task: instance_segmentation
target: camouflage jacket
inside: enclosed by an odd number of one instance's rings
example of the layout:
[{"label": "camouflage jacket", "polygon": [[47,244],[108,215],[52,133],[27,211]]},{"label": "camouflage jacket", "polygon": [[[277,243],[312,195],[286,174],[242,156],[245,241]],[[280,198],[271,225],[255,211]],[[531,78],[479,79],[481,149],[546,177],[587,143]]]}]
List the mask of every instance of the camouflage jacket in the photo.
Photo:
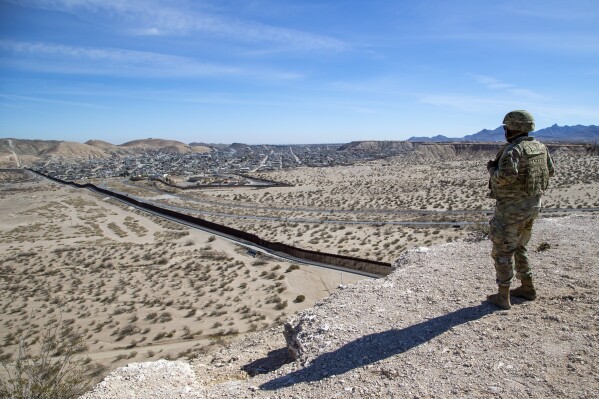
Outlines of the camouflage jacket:
[{"label": "camouflage jacket", "polygon": [[495,166],[489,168],[490,177],[489,181],[490,197],[499,200],[518,200],[543,194],[549,184],[549,179],[555,172],[553,161],[545,145],[531,137],[525,136],[516,138],[513,142],[505,144],[495,158]]}]

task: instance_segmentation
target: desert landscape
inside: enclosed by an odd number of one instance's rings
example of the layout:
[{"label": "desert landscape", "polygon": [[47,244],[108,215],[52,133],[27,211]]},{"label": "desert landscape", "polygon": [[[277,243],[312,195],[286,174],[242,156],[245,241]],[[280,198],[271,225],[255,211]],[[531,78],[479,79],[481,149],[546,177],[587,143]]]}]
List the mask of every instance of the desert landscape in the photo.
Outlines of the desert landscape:
[{"label": "desert landscape", "polygon": [[[320,251],[354,256],[388,262],[392,262],[404,251],[411,248],[434,245],[465,237],[487,221],[495,202],[486,197],[488,178],[484,165],[494,154],[487,152],[460,155],[450,154],[445,160],[437,151],[393,157],[346,166],[323,168],[298,167],[288,170],[265,173],[253,173],[255,177],[292,184],[294,187],[246,188],[242,187],[201,190],[178,190],[158,182],[113,180],[104,182],[109,188],[162,204],[176,206],[185,211],[218,223],[232,226],[268,239]],[[557,150],[554,156],[558,172],[543,200],[546,214],[561,215],[575,209],[599,207],[599,157],[564,147]]]},{"label": "desert landscape", "polygon": [[191,361],[165,361],[134,363],[115,371],[85,395],[84,399],[103,399],[119,397],[168,399],[174,396],[187,399],[212,398],[440,398],[595,398],[599,393],[599,371],[597,367],[599,331],[597,319],[599,272],[596,266],[599,254],[595,240],[599,227],[597,216],[574,214],[566,217],[544,218],[538,221],[529,249],[534,265],[539,297],[534,302],[514,298],[510,311],[503,311],[484,301],[485,295],[496,288],[490,267],[481,267],[481,254],[489,253],[491,246],[488,240],[459,241],[405,252],[398,261],[396,270],[384,279],[363,280],[336,292],[313,307],[290,317],[284,326],[248,334],[240,340]]},{"label": "desert landscape", "polygon": [[[598,1],[383,1],[0,0],[0,399],[166,399],[245,398],[286,399],[377,398],[424,399],[599,398],[599,102]],[[510,292],[500,270],[515,245],[518,264],[524,255],[521,245],[533,221],[513,229],[511,211],[530,206],[535,218],[527,250],[535,284],[522,269],[517,274],[523,287]],[[497,165],[492,191],[521,201],[491,200],[489,173]],[[545,146],[556,165],[553,175]],[[535,195],[543,191],[539,213]]]},{"label": "desert landscape", "polygon": [[[221,237],[148,214],[109,197],[55,183],[29,172],[7,169],[0,173],[0,203],[3,209],[0,236],[2,282],[0,356],[5,363],[12,362],[20,342],[33,350],[38,347],[45,331],[58,326],[62,337],[75,337],[82,343],[77,354],[85,362],[90,381],[97,381],[116,367],[135,362],[202,358],[243,339],[244,335],[282,325],[290,316],[367,277],[314,266],[293,263],[254,252]],[[268,172],[253,172],[252,177],[288,183],[288,187],[229,187],[183,190],[156,181],[115,178],[91,180],[104,187],[258,235],[262,238],[313,250],[395,263],[409,250],[422,251],[443,244],[484,239],[493,201],[486,197],[487,175],[483,165],[492,154],[481,152],[452,155],[422,152],[360,162],[347,166],[293,168]],[[592,215],[599,212],[599,156],[566,147],[553,152],[558,171],[544,200],[544,218],[581,213]],[[489,259],[480,265],[492,269]]]},{"label": "desert landscape", "polygon": [[365,277],[316,267],[287,263],[258,254],[249,254],[246,249],[209,234],[141,213],[108,198],[102,198],[87,191],[70,188],[25,173],[1,172],[0,201],[3,211],[0,235],[2,290],[1,343],[0,353],[4,362],[12,360],[21,337],[25,337],[25,344],[34,348],[49,327],[58,324],[81,336],[85,343],[81,353],[96,364],[92,374],[96,375],[129,362],[194,356],[241,334],[282,323],[289,314],[312,305],[335,290],[341,284],[350,284]]}]

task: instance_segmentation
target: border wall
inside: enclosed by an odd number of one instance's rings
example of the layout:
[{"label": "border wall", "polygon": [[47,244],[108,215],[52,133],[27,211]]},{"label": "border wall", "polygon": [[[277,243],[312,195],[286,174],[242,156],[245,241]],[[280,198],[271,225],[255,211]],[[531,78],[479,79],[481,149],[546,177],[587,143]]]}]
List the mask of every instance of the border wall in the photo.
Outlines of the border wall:
[{"label": "border wall", "polygon": [[89,183],[81,184],[56,178],[31,169],[27,169],[37,174],[56,182],[78,188],[86,188],[118,199],[122,201],[153,212],[212,230],[264,248],[273,254],[280,253],[301,259],[331,265],[382,276],[389,275],[393,268],[390,263],[353,257],[308,250],[278,242],[267,241],[253,234],[183,213],[157,206],[137,199],[124,194],[108,190]]}]

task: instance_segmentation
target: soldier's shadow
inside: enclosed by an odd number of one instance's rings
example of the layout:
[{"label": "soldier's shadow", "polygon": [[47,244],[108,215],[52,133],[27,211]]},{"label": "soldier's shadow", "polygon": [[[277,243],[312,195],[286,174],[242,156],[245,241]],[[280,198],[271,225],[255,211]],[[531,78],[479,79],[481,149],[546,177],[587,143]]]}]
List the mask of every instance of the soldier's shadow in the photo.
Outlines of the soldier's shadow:
[{"label": "soldier's shadow", "polygon": [[260,388],[264,390],[272,390],[303,382],[317,381],[330,376],[343,374],[353,369],[367,365],[405,352],[440,335],[454,327],[480,318],[497,310],[498,309],[486,302],[479,305],[460,309],[451,313],[424,321],[420,323],[401,329],[394,329],[365,336],[348,343],[336,350],[321,355],[315,359],[306,367],[262,384]]}]

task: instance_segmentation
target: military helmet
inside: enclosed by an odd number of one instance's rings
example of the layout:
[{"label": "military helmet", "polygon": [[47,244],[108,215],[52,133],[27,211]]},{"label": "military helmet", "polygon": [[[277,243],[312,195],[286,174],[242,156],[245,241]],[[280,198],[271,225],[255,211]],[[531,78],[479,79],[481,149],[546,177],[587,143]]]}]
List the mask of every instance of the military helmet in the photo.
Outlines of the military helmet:
[{"label": "military helmet", "polygon": [[527,133],[535,129],[535,125],[533,116],[527,111],[523,110],[515,110],[506,114],[503,120],[503,123],[508,130]]}]

